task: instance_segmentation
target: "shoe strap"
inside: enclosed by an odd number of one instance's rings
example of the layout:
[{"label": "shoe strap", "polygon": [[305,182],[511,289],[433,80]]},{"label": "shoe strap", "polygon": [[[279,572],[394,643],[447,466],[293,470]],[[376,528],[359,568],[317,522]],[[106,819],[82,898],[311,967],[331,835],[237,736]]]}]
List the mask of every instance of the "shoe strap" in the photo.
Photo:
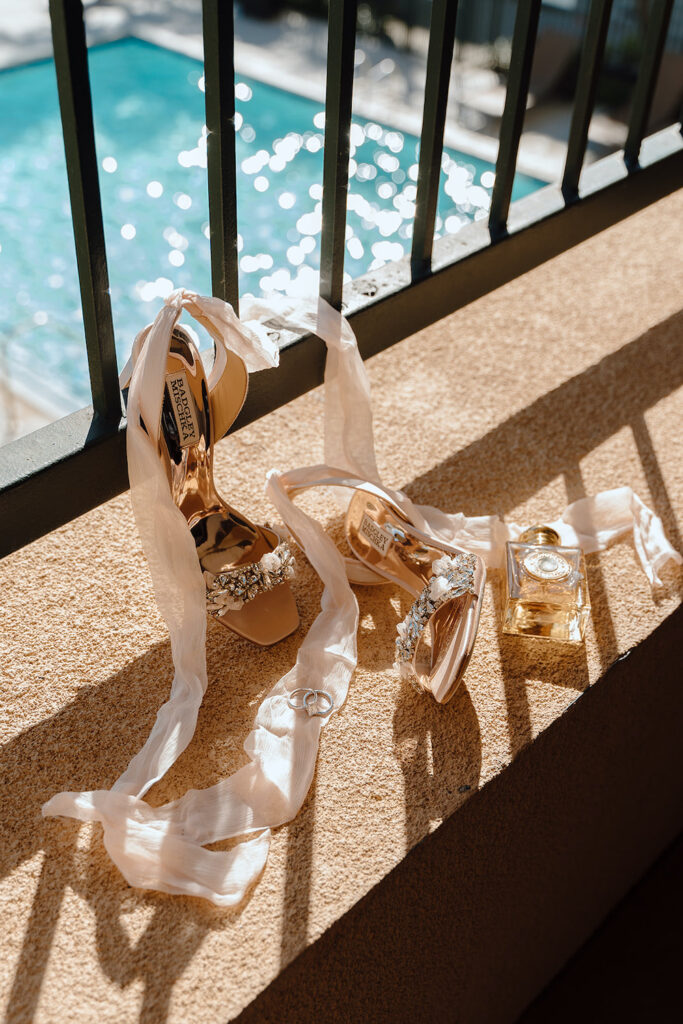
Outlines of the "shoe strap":
[{"label": "shoe strap", "polygon": [[[279,474],[280,483],[290,500],[307,490],[324,487],[335,488],[344,488],[352,491],[359,490],[372,494],[389,504],[400,515],[404,515],[396,500],[396,492],[391,492],[379,484],[351,475],[344,470],[322,464],[298,469]],[[349,581],[359,585],[387,585],[387,579],[356,556],[342,556]]]},{"label": "shoe strap", "polygon": [[[177,311],[176,322],[183,308],[208,331],[214,346],[214,359],[207,376],[207,384],[212,403],[213,441],[225,436],[239,414],[246,398],[248,387],[248,372],[275,366],[279,360],[279,351],[271,330],[259,323],[243,324],[230,305],[214,298],[202,297],[185,289],[179,289],[167,298],[164,308]],[[155,322],[146,326],[135,336],[130,355],[119,376],[119,386],[122,391],[130,387],[134,369],[146,346]],[[234,400],[235,378],[238,372],[244,374],[244,389],[236,404]],[[180,329],[188,333],[198,350],[200,340],[190,326],[183,325]]]},{"label": "shoe strap", "polygon": [[289,545],[286,541],[282,541],[271,551],[266,552],[259,561],[220,571],[215,574],[205,570],[203,574],[206,586],[206,600],[207,612],[214,617],[219,618],[229,611],[238,610],[260,594],[268,592],[292,579],[294,575],[294,561]]}]

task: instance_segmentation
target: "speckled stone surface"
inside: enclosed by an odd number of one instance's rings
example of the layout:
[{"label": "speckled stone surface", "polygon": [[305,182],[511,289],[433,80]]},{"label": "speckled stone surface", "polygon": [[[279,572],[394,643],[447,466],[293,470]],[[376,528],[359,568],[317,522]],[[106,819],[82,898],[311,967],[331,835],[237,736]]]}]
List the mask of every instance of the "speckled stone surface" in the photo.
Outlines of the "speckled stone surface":
[{"label": "speckled stone surface", "polygon": [[[100,827],[40,817],[41,803],[58,790],[110,786],[142,743],[170,686],[171,662],[166,632],[156,610],[126,494],[5,559],[0,565],[3,614],[0,641],[0,904],[1,929],[0,993],[9,1022],[225,1021],[237,1015],[294,959],[399,864],[410,849],[498,775],[624,653],[651,635],[679,604],[682,574],[669,570],[664,590],[653,596],[627,541],[588,561],[593,617],[585,648],[572,653],[500,636],[496,582],[487,588],[479,639],[462,689],[444,709],[399,683],[391,665],[396,622],[406,613],[409,597],[392,587],[360,589],[359,665],[346,706],[324,729],[316,779],[295,823],[276,831],[264,876],[238,912],[219,911],[204,901],[138,892],[128,887],[103,851]],[[554,518],[570,499],[627,483],[661,514],[671,542],[683,549],[683,391],[681,287],[683,194],[678,192],[369,361],[381,472],[388,483],[406,488],[414,499],[473,514],[494,512],[523,522]],[[242,744],[262,694],[292,665],[302,633],[269,650],[259,650],[211,623],[208,632],[209,685],[195,739],[149,799],[157,803],[214,782],[244,763]],[[322,395],[315,391],[220,443],[217,450],[217,482],[228,498],[257,518],[274,516],[263,496],[264,472],[321,460]],[[301,556],[295,588],[305,630],[317,612],[321,586]],[[305,500],[338,534],[340,521],[324,495]]]}]

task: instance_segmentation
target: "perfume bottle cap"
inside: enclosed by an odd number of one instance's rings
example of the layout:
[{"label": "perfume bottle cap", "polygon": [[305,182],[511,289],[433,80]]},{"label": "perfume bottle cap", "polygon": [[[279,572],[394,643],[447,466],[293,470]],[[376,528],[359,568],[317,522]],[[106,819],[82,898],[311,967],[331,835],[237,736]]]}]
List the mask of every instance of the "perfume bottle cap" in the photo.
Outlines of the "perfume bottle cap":
[{"label": "perfume bottle cap", "polygon": [[562,541],[557,531],[552,528],[545,525],[537,524],[528,528],[519,536],[518,541],[523,543],[545,545],[559,545]]}]

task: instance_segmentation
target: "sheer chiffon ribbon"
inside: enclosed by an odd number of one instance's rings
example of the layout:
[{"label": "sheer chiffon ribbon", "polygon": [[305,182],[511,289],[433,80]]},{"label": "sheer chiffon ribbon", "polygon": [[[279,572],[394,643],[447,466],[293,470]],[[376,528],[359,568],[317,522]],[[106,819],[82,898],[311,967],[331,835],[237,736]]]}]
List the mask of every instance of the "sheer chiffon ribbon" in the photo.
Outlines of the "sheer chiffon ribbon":
[{"label": "sheer chiffon ribbon", "polygon": [[[159,608],[169,628],[175,673],[169,699],[161,708],[149,738],[111,790],[58,794],[45,805],[42,813],[102,822],[106,850],[131,886],[205,897],[221,907],[237,906],[264,868],[272,829],[292,819],[301,807],[313,777],[322,727],[333,718],[310,717],[289,707],[286,696],[297,688],[325,689],[333,699],[335,712],[344,704],[355,665],[358,606],[348,581],[378,582],[376,573],[352,559],[345,559],[319,525],[292,502],[294,493],[312,486],[352,487],[355,481],[369,481],[399,505],[416,526],[428,534],[481,555],[490,567],[501,566],[505,541],[518,537],[524,527],[492,516],[469,517],[414,504],[401,492],[386,488],[380,481],[376,463],[369,384],[350,324],[325,302],[252,301],[239,321],[229,305],[182,290],[171,295],[148,333],[140,332],[128,403],[128,454],[132,501]],[[243,359],[250,371],[276,365],[278,356],[264,325],[314,333],[326,341],[324,464],[268,476],[266,492],[324,583],[320,611],[301,645],[295,663],[264,698],[244,746],[249,762],[228,778],[204,790],[190,790],[179,799],[153,809],[142,797],[176,760],[192,738],[206,684],[204,583],[187,523],[172,500],[157,448],[166,361],[172,328],[185,308],[219,340]],[[660,519],[626,486],[573,502],[553,524],[565,544],[579,544],[587,552],[602,550],[615,539],[632,532],[638,556],[651,584],[659,583],[659,569],[668,559],[681,560],[666,540]],[[208,844],[231,838],[242,838],[230,851],[206,850]]]}]

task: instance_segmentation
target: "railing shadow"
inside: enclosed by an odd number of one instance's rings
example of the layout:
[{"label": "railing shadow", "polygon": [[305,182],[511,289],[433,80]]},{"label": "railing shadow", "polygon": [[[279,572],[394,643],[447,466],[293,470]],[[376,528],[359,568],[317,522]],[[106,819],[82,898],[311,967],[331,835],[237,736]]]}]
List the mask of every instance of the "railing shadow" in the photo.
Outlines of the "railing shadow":
[{"label": "railing shadow", "polygon": [[[546,393],[478,439],[403,487],[413,500],[427,503],[440,500],[444,509],[464,509],[471,515],[496,513],[503,516],[533,497],[548,483],[568,471],[622,428],[637,429],[645,412],[683,384],[683,362],[680,358],[680,339],[683,334],[683,309],[552,390]],[[667,497],[657,510],[671,539],[677,527],[670,502]],[[614,484],[624,483],[616,466]],[[652,451],[649,457],[657,462]]]},{"label": "railing shadow", "polygon": [[303,806],[294,821],[288,826],[286,856],[285,881],[283,895],[279,968],[284,969],[306,946],[310,913],[311,883],[317,778],[315,774]]},{"label": "railing shadow", "polygon": [[[413,500],[472,515],[496,513],[503,518],[539,493],[551,481],[564,478],[567,503],[587,495],[580,467],[581,460],[624,427],[631,429],[650,493],[642,498],[651,501],[673,546],[683,552],[681,536],[645,420],[645,411],[683,384],[683,364],[679,350],[683,327],[683,311],[678,312],[552,391],[548,392],[476,441],[403,487]],[[498,629],[499,661],[507,704],[510,753],[512,757],[533,739],[526,685],[530,677],[581,691],[589,685],[586,650],[560,652],[533,641],[504,637]],[[587,557],[588,581],[601,668],[604,672],[618,655],[618,645],[599,557]],[[495,572],[489,578],[497,624],[500,620],[500,583]],[[603,487],[629,485],[616,466],[613,479],[604,481]],[[683,594],[683,575],[679,571],[669,578]],[[642,572],[633,552],[634,574]],[[555,508],[551,519],[562,510]]]},{"label": "railing shadow", "polygon": [[[92,826],[90,841],[79,822],[41,818],[41,805],[58,791],[110,787],[148,734],[159,706],[166,699],[172,675],[170,643],[157,644],[100,685],[85,688],[62,711],[30,728],[0,749],[0,776],[3,780],[2,818],[6,839],[0,859],[0,879],[42,850],[44,857],[4,1016],[7,1023],[34,1019],[65,892],[71,888],[90,904],[95,917],[97,955],[105,976],[123,990],[136,981],[143,982],[143,999],[139,1019],[144,1024],[157,1024],[166,1020],[173,989],[210,931],[224,928],[241,913],[246,902],[232,911],[220,910],[204,900],[131,890],[103,849],[100,826]],[[198,787],[211,785],[247,761],[241,744],[253,722],[254,706],[281,675],[266,650],[254,651],[250,645],[215,625],[210,627],[207,648],[208,688],[193,741],[164,779],[149,794],[154,805],[180,796],[190,782]],[[256,669],[238,683],[225,668],[248,647]],[[132,940],[125,926],[126,911],[149,907],[150,917],[138,938]],[[292,637],[286,655],[293,662],[298,640]],[[149,682],[142,696],[140,679]],[[226,659],[225,642],[233,647]]]},{"label": "railing shadow", "polygon": [[442,821],[456,810],[479,785],[482,759],[481,738],[478,718],[466,684],[462,684],[445,709],[404,685],[399,695],[393,719],[394,752],[404,778],[406,851],[410,849]]}]

